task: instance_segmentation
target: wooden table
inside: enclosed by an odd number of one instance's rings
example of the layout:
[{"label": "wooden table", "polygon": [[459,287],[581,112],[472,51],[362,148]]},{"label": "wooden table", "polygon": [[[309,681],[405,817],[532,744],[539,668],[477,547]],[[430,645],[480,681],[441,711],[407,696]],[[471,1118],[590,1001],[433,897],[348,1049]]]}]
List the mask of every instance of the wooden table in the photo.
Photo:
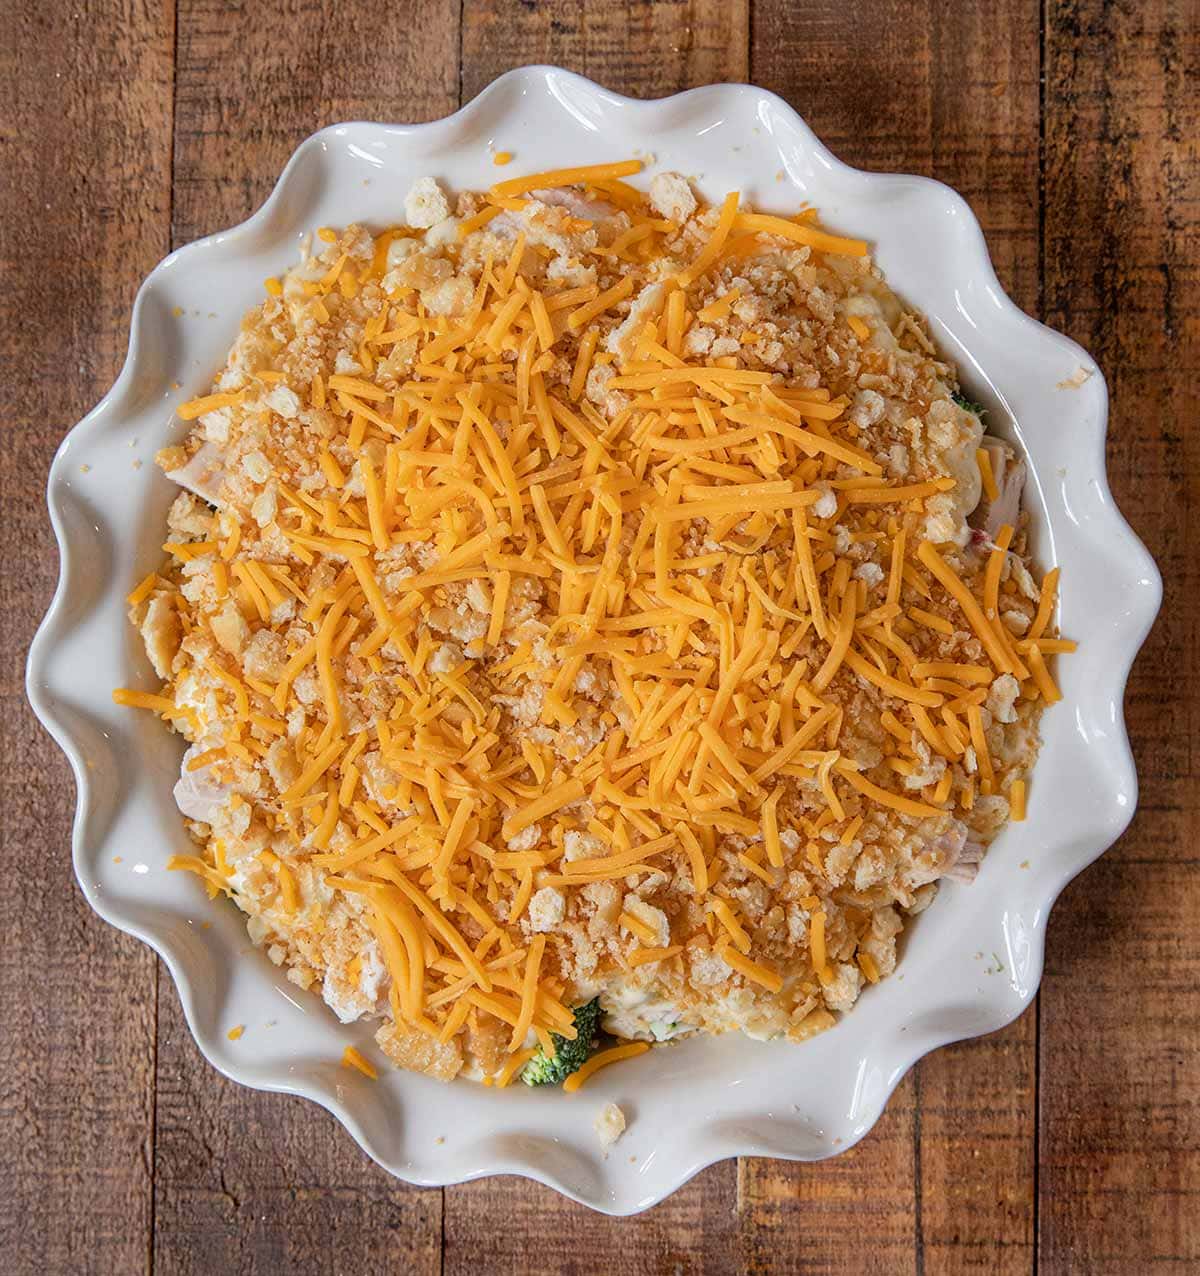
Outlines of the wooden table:
[{"label": "wooden table", "polygon": [[[664,0],[660,3],[482,0],[323,4],[318,0],[11,3],[0,44],[2,351],[0,648],[3,652],[3,822],[0,826],[0,1266],[11,1272],[443,1272],[1134,1272],[1200,1270],[1200,939],[1200,774],[1200,449],[1200,283],[1196,253],[1200,215],[1200,17],[1194,0],[1053,3],[890,0]],[[58,570],[42,496],[46,467],[63,433],[110,385],[122,360],[135,286],[168,249],[245,218],[262,200],[294,146],[313,129],[341,119],[422,120],[448,114],[512,64],[562,63],[622,91],[653,97],[711,81],[752,80],[785,96],[840,155],[855,165],[932,174],[962,190],[982,220],[1001,280],[1021,305],[1084,343],[1104,367],[1114,397],[1109,466],[1119,503],[1163,567],[1167,603],[1130,683],[1127,708],[1142,781],[1141,810],[1126,837],[1067,891],[1053,916],[1040,1003],[1004,1032],[929,1057],[901,1086],[876,1130],[850,1154],[815,1167],[752,1159],[714,1166],[657,1209],[633,1221],[606,1220],[527,1182],[498,1178],[443,1191],[411,1189],[388,1178],[316,1107],[227,1084],[197,1054],[170,980],[149,951],[90,914],[71,878],[68,847],[74,799],[68,768],[23,701],[21,662]]]}]

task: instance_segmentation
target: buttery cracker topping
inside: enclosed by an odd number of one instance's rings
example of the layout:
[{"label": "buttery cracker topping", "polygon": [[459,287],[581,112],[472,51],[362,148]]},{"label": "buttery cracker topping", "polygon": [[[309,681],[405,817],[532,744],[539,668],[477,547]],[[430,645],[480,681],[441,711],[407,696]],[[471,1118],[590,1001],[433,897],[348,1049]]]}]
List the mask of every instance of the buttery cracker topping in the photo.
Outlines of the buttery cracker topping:
[{"label": "buttery cracker topping", "polygon": [[[174,860],[247,911],[251,935],[300,987],[317,985],[343,1022],[380,1016],[379,1045],[395,1062],[448,1080],[463,1070],[502,1087],[534,1056],[576,1039],[575,1007],[599,995],[607,1032],[647,1042],[697,1030],[808,1037],[894,968],[902,919],[928,905],[941,877],[969,878],[1004,821],[1023,818],[1041,707],[1060,697],[1050,669],[1069,643],[1050,634],[1058,572],[1036,585],[1027,560],[1021,462],[955,394],[956,377],[871,264],[865,243],[821,230],[811,209],[786,218],[747,210],[736,193],[707,208],[679,174],[656,175],[647,195],[625,181],[642,167],[637,160],[517,178],[453,199],[430,177],[412,187],[403,226],[318,231],[315,254],[265,289],[208,393],[177,409],[192,431],[158,461],[183,489],[169,512],[166,562],[128,596],[162,689],[115,692],[117,702],[155,710],[190,741],[176,795],[197,850]],[[615,1046],[584,1063],[566,1086],[645,1047]],[[371,1063],[349,1048],[346,1063],[372,1076]]]}]

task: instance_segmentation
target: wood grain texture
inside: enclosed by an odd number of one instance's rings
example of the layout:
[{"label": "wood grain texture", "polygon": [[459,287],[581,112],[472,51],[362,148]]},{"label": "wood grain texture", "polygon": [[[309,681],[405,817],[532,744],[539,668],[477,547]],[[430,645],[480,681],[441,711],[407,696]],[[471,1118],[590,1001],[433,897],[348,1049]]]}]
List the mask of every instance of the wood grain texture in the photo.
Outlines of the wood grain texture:
[{"label": "wood grain texture", "polygon": [[765,1276],[769,1273],[860,1273],[865,1276],[920,1276],[914,1224],[917,1203],[915,1079],[911,1075],[901,1082],[879,1122],[859,1145],[830,1161],[809,1165],[756,1158],[740,1159],[738,1201],[740,1270],[750,1276]]},{"label": "wood grain texture", "polygon": [[361,0],[331,5],[316,0],[179,0],[174,183],[173,243],[180,244],[242,220],[263,202],[296,146],[311,132],[330,124],[359,119],[415,123],[444,116],[458,106],[459,50],[459,0],[402,0],[383,9]]},{"label": "wood grain texture", "polygon": [[[966,196],[984,227],[1000,279],[1019,304],[1032,311],[1038,306],[1039,10],[1033,0],[1008,0],[985,8],[944,1],[933,6],[904,0],[859,7],[852,16],[835,0],[807,7],[800,21],[792,4],[758,0],[753,10],[752,78],[788,99],[841,158],[860,167],[917,172],[944,180]],[[745,1248],[751,1270],[791,1270],[770,1240],[803,1229],[814,1238],[787,1261],[800,1271],[1028,1272],[1033,1264],[1036,1018],[1029,1014],[1000,1034],[937,1053],[920,1064],[874,1133],[844,1159],[817,1167],[749,1160],[741,1171]],[[871,1217],[871,1244],[865,1247],[853,1211]]]},{"label": "wood grain texture", "polygon": [[[726,1162],[708,1169],[650,1214],[634,1220],[616,1220],[597,1215],[541,1187],[506,1177],[445,1189],[445,1269],[447,1274],[611,1271],[617,1273],[667,1272],[715,1274],[736,1270],[735,1165]],[[508,0],[464,0],[462,100],[468,100],[505,70],[524,63],[552,63],[580,72],[616,90],[642,97],[657,97],[710,81],[743,80],[747,75],[748,5],[724,0],[597,5],[571,0],[532,4]],[[510,1229],[497,1221],[518,1218],[521,1226]]]},{"label": "wood grain texture", "polygon": [[462,100],[468,101],[500,73],[517,65],[550,63],[583,73],[612,89],[642,98],[660,97],[705,83],[746,80],[748,73],[748,0],[631,0],[601,4],[580,0],[463,0]]},{"label": "wood grain texture", "polygon": [[57,579],[57,556],[44,502],[45,469],[64,433],[107,389],[124,358],[130,307],[140,277],[167,251],[172,27],[171,6],[113,1],[90,7],[9,7],[0,46],[0,259],[5,301],[0,311],[0,365],[5,369],[4,416],[0,439],[0,696],[0,771],[5,815],[0,830],[0,1070],[0,1264],[5,1272],[142,1272],[148,1263],[154,1038],[154,960],[149,951],[92,915],[71,876],[70,831],[75,791],[65,760],[29,710],[23,694],[24,653]]},{"label": "wood grain texture", "polygon": [[[733,1194],[733,1162],[711,1167],[655,1209],[633,1218],[615,1219],[592,1212],[539,1185],[510,1178],[494,1178],[445,1189],[444,1274],[454,1276],[582,1276],[585,1272],[610,1276],[722,1276],[739,1272]],[[620,1142],[609,1155],[622,1156]]]},{"label": "wood grain texture", "polygon": [[[200,1055],[189,1035],[170,978],[161,974],[154,1243],[156,1272],[372,1271],[388,1265],[418,1275],[439,1269],[442,1192],[407,1188],[373,1166],[336,1123],[309,1104],[258,1093],[221,1081]],[[180,4],[176,97],[173,242],[181,243],[243,219],[265,198],[291,152],[307,134],[326,125],[353,118],[412,120],[440,117],[456,108],[458,93],[458,6],[453,0],[392,6],[382,20],[378,7],[359,2],[333,8],[307,0],[232,5],[202,0]]]},{"label": "wood grain texture", "polygon": [[1130,683],[1126,704],[1141,780],[1140,814],[1120,844],[1067,890],[1052,922],[1042,1005],[1040,1259],[1044,1273],[1194,1270],[1200,1267],[1200,1023],[1196,994],[1200,979],[1198,840],[1200,836],[1199,693],[1200,683],[1200,453],[1195,426],[1200,413],[1200,283],[1196,255],[1200,184],[1196,139],[1200,132],[1200,25],[1195,4],[1148,0],[1139,4],[1073,3],[1050,7],[1046,43],[1045,269],[1047,318],[1089,347],[1108,378],[1112,399],[1108,467],[1117,500],[1158,559],[1167,586],[1162,614]]},{"label": "wood grain texture", "polygon": [[159,1276],[207,1276],[211,1273],[313,1274],[403,1272],[407,1276],[432,1276],[440,1271],[441,1191],[414,1189],[392,1178],[367,1158],[332,1117],[307,1101],[251,1091],[221,1078],[198,1052],[172,989],[164,988],[160,1003],[157,1087],[154,1271]]}]

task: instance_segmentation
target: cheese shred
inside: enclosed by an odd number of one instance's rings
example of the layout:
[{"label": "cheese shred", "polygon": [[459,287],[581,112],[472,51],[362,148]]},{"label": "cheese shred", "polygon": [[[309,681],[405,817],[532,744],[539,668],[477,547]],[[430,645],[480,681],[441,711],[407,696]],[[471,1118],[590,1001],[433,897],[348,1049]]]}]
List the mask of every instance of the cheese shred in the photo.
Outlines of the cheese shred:
[{"label": "cheese shred", "polygon": [[[1075,647],[1055,629],[1059,572],[1031,584],[1025,523],[1014,518],[986,544],[963,523],[964,492],[999,494],[989,455],[952,407],[952,375],[909,315],[893,320],[864,241],[823,230],[809,207],[782,216],[750,210],[735,190],[706,207],[676,174],[644,178],[638,158],[518,175],[454,200],[427,178],[405,200],[406,222],[377,233],[321,228],[303,268],[270,280],[219,378],[175,410],[192,431],[158,460],[190,492],[172,506],[160,565],[133,584],[126,601],[159,682],[112,692],[115,705],[150,710],[191,743],[176,791],[197,845],[166,863],[241,906],[295,981],[318,987],[343,1018],[380,1017],[376,1040],[391,1060],[447,1081],[465,1069],[504,1089],[534,1056],[577,1038],[576,1009],[599,991],[608,1026],[661,1036],[644,1005],[685,1032],[757,1023],[796,1038],[815,1032],[894,964],[897,920],[941,839],[987,841],[1005,795],[1012,820],[1024,820],[1037,714],[1060,698],[1056,661]],[[563,1083],[571,1093],[600,1069],[650,1048],[634,1040],[596,1053]],[[347,1046],[341,1063],[375,1080],[375,1065]]]}]

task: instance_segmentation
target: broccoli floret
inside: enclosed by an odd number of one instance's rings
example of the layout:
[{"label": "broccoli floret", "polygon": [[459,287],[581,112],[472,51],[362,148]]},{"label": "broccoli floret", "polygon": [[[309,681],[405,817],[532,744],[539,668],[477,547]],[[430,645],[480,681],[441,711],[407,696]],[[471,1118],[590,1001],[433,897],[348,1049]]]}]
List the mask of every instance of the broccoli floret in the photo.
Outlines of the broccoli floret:
[{"label": "broccoli floret", "polygon": [[576,1008],[573,1012],[577,1037],[573,1040],[568,1040],[557,1034],[551,1034],[557,1055],[551,1060],[539,1046],[538,1052],[525,1066],[521,1075],[523,1081],[530,1086],[560,1084],[565,1078],[579,1069],[586,1061],[594,1048],[601,1016],[599,997]]},{"label": "broccoli floret", "polygon": [[985,414],[985,410],[983,406],[968,399],[960,391],[953,391],[951,396],[954,402],[961,408],[969,412],[982,419]]}]

